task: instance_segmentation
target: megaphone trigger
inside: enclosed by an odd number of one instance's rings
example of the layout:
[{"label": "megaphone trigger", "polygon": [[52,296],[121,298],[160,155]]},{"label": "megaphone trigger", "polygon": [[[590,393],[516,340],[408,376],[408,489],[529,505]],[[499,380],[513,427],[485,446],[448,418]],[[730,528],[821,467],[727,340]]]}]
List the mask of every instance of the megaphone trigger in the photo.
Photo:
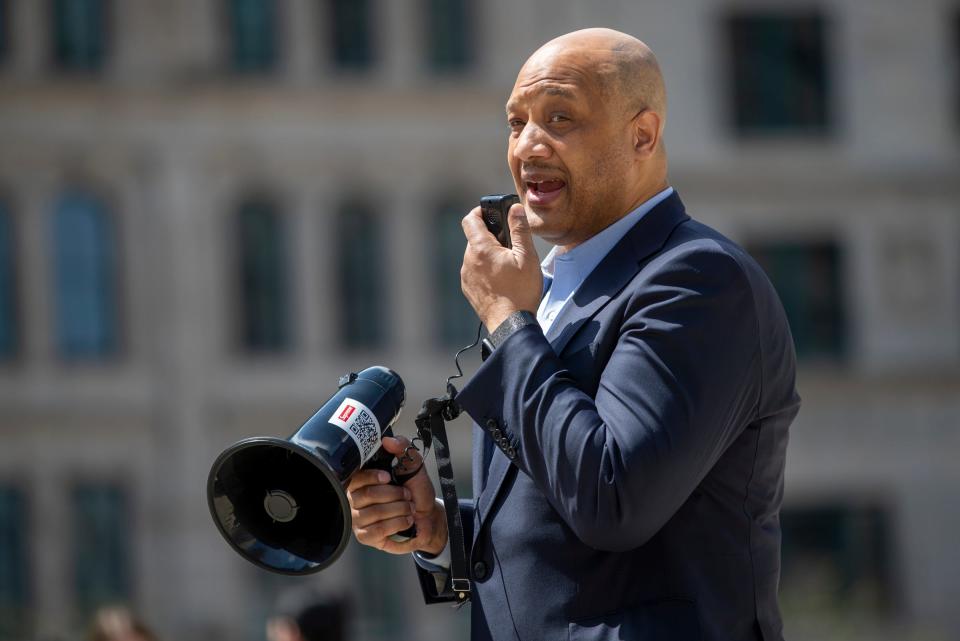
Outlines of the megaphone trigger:
[{"label": "megaphone trigger", "polygon": [[[412,443],[406,447],[402,456],[398,458],[396,463],[391,467],[390,471],[393,483],[397,485],[402,485],[415,476],[423,466],[423,460],[421,456],[418,463],[410,453],[411,450],[419,453],[419,449]],[[416,466],[411,469],[406,468],[408,463],[416,463]]]}]

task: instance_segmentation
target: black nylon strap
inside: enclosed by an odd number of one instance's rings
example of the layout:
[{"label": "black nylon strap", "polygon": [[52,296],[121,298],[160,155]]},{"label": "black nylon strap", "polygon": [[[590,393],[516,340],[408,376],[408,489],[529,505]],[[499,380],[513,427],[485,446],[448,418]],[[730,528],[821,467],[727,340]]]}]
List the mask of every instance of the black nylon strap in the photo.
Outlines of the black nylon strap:
[{"label": "black nylon strap", "polygon": [[470,588],[463,528],[456,489],[448,439],[445,427],[445,411],[448,416],[455,417],[459,412],[453,400],[447,397],[429,399],[425,402],[415,421],[422,439],[425,431],[432,437],[434,452],[436,458],[441,492],[446,515],[451,558],[450,574],[452,588],[458,600],[462,602],[469,598]]}]

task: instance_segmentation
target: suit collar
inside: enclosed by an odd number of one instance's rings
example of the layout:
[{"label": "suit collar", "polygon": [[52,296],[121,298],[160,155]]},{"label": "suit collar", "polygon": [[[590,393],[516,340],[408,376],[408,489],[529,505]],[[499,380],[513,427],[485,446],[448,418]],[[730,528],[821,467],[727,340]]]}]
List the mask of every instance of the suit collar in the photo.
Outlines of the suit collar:
[{"label": "suit collar", "polygon": [[620,291],[634,277],[643,261],[663,246],[670,234],[677,225],[689,219],[676,190],[640,219],[598,264],[562,309],[545,336],[559,355],[573,335]]}]

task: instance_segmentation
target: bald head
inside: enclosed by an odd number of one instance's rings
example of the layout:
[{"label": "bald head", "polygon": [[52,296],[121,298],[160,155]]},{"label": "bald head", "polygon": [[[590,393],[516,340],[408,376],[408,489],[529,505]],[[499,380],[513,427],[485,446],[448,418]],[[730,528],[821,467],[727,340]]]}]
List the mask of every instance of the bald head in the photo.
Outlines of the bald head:
[{"label": "bald head", "polygon": [[666,121],[666,93],[660,67],[651,49],[641,41],[627,34],[606,28],[591,28],[565,34],[546,43],[529,58],[522,69],[520,75],[541,67],[553,65],[559,62],[574,63],[592,76],[609,98],[622,100],[624,109],[635,113],[647,108],[659,114],[662,121]]}]

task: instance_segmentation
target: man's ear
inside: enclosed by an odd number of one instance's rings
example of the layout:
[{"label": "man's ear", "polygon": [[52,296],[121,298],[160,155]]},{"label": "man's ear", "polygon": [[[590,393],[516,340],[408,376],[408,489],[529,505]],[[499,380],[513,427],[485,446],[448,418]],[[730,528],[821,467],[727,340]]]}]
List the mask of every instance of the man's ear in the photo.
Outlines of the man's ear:
[{"label": "man's ear", "polygon": [[643,158],[647,158],[653,155],[656,151],[658,147],[661,134],[661,126],[662,120],[660,115],[650,109],[644,109],[637,114],[634,118],[633,125],[633,142],[636,152]]}]

